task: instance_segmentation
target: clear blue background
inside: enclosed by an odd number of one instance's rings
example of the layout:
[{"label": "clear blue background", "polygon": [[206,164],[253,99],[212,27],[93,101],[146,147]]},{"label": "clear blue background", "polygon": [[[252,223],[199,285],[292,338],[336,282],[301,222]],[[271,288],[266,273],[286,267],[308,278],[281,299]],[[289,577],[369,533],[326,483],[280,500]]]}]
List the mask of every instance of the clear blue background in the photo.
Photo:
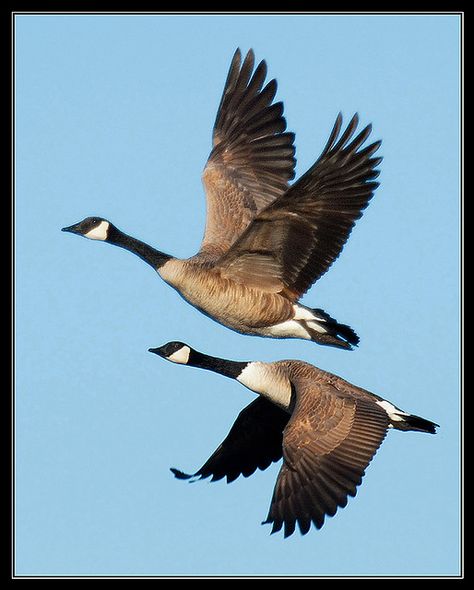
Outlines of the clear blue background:
[{"label": "clear blue background", "polygon": [[[16,143],[15,254],[16,281],[15,546],[17,575],[457,575],[460,567],[460,339],[459,16],[362,15],[198,16],[143,15],[18,15],[15,20]],[[383,139],[381,186],[336,263],[302,300],[353,326],[361,337],[361,347],[350,353],[301,341],[260,339],[239,335],[209,320],[183,301],[147,265],[123,250],[62,233],[59,229],[92,214],[107,217],[124,231],[181,258],[198,250],[204,227],[205,205],[200,176],[211,146],[211,131],[231,57],[236,47],[253,48],[279,82],[277,98],[283,100],[289,129],[296,133],[298,176],[318,157],[339,110],[347,119],[358,110],[362,124],[373,123],[373,139]],[[191,471],[199,467],[226,435],[237,414],[253,397],[239,384],[210,373],[166,363],[146,350],[178,338],[205,352],[233,359],[270,360],[298,357],[337,374],[441,425],[437,436],[391,431],[369,468],[356,497],[320,530],[285,539],[259,523],[266,517],[279,465],[232,483],[187,483],[173,479],[169,466]]]}]

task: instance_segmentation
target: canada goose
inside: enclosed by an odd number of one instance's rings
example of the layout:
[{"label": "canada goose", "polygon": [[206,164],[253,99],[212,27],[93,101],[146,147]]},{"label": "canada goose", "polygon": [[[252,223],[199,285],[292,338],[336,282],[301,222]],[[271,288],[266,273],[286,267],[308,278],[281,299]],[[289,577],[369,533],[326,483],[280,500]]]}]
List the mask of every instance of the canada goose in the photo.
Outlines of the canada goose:
[{"label": "canada goose", "polygon": [[340,324],[320,309],[312,309],[298,303],[302,295],[324,274],[339,255],[354,225],[371,198],[378,183],[373,181],[380,172],[374,169],[382,160],[372,156],[380,146],[380,140],[361,149],[372,130],[369,124],[353,139],[358,123],[358,114],[354,115],[342,134],[342,114],[338,115],[328,141],[316,163],[291,187],[288,183],[295,175],[294,134],[287,131],[282,102],[272,103],[278,86],[274,78],[264,85],[268,67],[262,60],[254,70],[254,52],[250,50],[243,61],[238,48],[232,60],[213,130],[213,148],[202,175],[207,201],[207,218],[204,236],[199,252],[188,259],[177,259],[123,233],[109,221],[101,217],[89,217],[62,230],[125,248],[144,260],[189,303],[218,322],[240,333],[275,338],[300,338],[347,349],[358,343],[359,338],[349,326]]},{"label": "canada goose", "polygon": [[181,342],[171,342],[150,351],[170,361],[213,371],[236,380],[260,396],[241,411],[225,440],[198,471],[190,475],[173,468],[172,472],[180,479],[205,478],[212,476],[212,481],[226,477],[229,483],[241,475],[248,477],[258,468],[263,469],[283,457],[283,464],[278,476],[268,516],[262,524],[273,523],[272,534],[284,527],[285,538],[293,533],[297,522],[302,534],[307,534],[312,522],[318,529],[323,526],[325,515],[333,516],[338,508],[346,506],[348,496],[354,496],[368,465],[385,437],[388,428],[434,433],[438,425],[421,417],[406,413],[382,398],[303,361],[285,360],[274,362],[237,362],[206,355]]}]

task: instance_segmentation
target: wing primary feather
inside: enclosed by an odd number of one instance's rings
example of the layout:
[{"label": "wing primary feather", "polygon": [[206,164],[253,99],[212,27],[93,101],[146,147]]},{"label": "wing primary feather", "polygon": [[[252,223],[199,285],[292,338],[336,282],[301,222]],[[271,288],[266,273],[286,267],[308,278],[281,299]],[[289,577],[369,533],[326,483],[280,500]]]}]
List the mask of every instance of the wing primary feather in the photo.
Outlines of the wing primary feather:
[{"label": "wing primary feather", "polygon": [[199,253],[208,264],[215,263],[243,233],[257,214],[288,190],[290,181],[295,175],[295,165],[294,134],[286,132],[286,120],[283,115],[283,105],[280,101],[272,104],[277,91],[277,82],[273,78],[265,84],[267,66],[264,59],[256,65],[253,49],[249,50],[243,59],[241,52],[237,48],[232,59],[215,122],[213,134],[213,148],[202,175],[207,201],[206,226]]},{"label": "wing primary feather", "polygon": [[342,125],[342,114],[343,113],[339,112],[329,138],[322,152],[321,156],[325,155],[332,147],[338,136]]},{"label": "wing primary feather", "polygon": [[344,147],[350,139],[354,133],[359,121],[358,113],[355,113],[352,118],[339,140],[333,147],[330,151],[336,153]]}]

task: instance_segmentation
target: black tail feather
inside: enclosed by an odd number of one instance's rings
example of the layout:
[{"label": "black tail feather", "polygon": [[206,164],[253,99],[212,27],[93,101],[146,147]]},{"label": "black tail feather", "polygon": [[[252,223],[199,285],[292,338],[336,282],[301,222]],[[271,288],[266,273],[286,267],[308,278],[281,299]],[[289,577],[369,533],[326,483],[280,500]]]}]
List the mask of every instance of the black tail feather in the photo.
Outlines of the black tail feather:
[{"label": "black tail feather", "polygon": [[323,310],[318,308],[314,308],[311,310],[324,320],[324,327],[328,328],[331,335],[337,338],[341,338],[349,344],[355,346],[359,345],[360,339],[356,332],[348,325],[339,323],[327,313]]},{"label": "black tail feather", "polygon": [[433,422],[418,416],[414,415],[403,415],[401,420],[392,422],[393,427],[400,430],[411,431],[416,431],[434,434],[436,434],[436,428],[440,426]]}]

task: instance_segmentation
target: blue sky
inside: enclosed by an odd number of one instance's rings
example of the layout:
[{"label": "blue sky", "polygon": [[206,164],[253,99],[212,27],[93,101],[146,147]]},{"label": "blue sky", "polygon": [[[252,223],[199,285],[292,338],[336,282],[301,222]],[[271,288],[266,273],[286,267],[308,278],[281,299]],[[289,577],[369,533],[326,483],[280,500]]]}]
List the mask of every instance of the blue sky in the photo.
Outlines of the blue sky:
[{"label": "blue sky", "polygon": [[[15,158],[15,554],[17,575],[184,575],[443,576],[460,573],[460,228],[459,17],[452,15],[233,15],[17,15],[15,22]],[[321,308],[355,328],[362,340],[352,353],[297,340],[273,340],[241,336],[209,320],[187,304],[140,260],[123,250],[62,233],[59,229],[92,214],[106,217],[123,230],[173,255],[186,258],[198,250],[204,227],[205,202],[200,176],[211,146],[211,131],[230,60],[237,46],[267,61],[270,76],[277,78],[289,129],[296,133],[297,176],[318,158],[339,110],[347,120],[357,110],[362,124],[373,123],[373,139],[383,139],[380,187],[333,268],[304,296],[303,303]],[[437,436],[391,431],[368,469],[357,495],[319,530],[285,539],[259,523],[266,517],[279,465],[231,483],[178,482],[168,470],[172,465],[189,472],[200,467],[225,436],[238,413],[253,397],[239,384],[210,373],[166,363],[146,350],[178,338],[207,353],[238,360],[302,359],[333,372],[441,425]]]}]

